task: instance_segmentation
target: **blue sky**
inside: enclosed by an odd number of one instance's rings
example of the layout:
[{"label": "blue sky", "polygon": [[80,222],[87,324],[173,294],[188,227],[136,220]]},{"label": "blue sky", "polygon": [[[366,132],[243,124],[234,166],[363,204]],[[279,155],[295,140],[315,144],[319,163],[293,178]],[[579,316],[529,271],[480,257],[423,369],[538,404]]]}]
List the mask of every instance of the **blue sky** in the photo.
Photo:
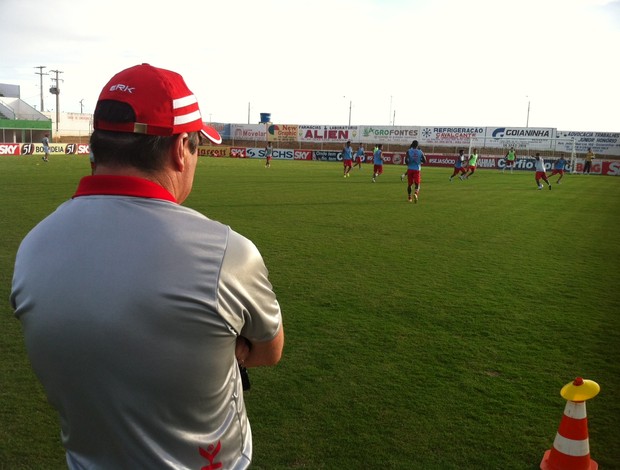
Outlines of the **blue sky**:
[{"label": "blue sky", "polygon": [[[92,112],[102,86],[119,70],[143,62],[180,72],[200,101],[204,120],[239,123],[250,122],[258,122],[260,112],[270,112],[275,123],[304,124],[348,124],[350,106],[352,125],[511,126],[550,127],[566,130],[620,131],[620,92],[617,84],[620,37],[620,0],[522,0],[518,2],[482,0],[387,1],[383,0],[314,0],[308,3],[289,0],[231,0],[224,2],[177,0],[162,8],[151,1],[1,0],[0,82],[20,85],[23,99],[39,108],[40,90],[37,65],[60,71],[60,111]],[[43,77],[45,110],[55,110],[55,97],[48,92],[52,75]]]}]

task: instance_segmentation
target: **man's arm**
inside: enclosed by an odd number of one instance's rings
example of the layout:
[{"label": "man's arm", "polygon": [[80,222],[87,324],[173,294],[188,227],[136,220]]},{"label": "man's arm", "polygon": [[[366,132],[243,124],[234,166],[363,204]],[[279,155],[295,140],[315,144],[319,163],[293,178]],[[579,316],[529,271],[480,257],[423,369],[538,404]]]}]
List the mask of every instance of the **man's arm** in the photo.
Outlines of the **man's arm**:
[{"label": "man's arm", "polygon": [[250,343],[245,337],[239,337],[236,347],[236,356],[238,361],[241,366],[246,367],[271,366],[276,364],[280,361],[284,344],[284,336],[283,327],[281,326],[275,338],[270,341]]}]

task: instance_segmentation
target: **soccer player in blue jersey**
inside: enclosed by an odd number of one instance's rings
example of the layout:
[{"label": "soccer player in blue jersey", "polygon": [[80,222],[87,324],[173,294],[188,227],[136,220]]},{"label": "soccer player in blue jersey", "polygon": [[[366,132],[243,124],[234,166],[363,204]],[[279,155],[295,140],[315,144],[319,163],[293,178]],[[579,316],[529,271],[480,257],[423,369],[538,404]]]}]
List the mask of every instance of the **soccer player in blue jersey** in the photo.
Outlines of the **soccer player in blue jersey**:
[{"label": "soccer player in blue jersey", "polygon": [[[407,190],[409,203],[413,201],[418,202],[419,192],[421,181],[421,173],[420,175],[421,166],[426,160],[423,152],[418,147],[418,141],[414,140],[408,150],[405,158],[405,162],[407,165],[407,177],[408,185]],[[415,189],[412,200],[412,186],[415,185]]]},{"label": "soccer player in blue jersey", "polygon": [[459,175],[459,178],[466,173],[466,169],[464,165],[466,158],[464,154],[464,150],[460,148],[459,153],[459,155],[457,155],[456,160],[454,166],[454,170],[452,175],[450,176],[449,181],[452,181],[453,177]]},{"label": "soccer player in blue jersey", "polygon": [[382,144],[378,144],[375,149],[373,156],[373,166],[374,164],[372,182],[376,182],[376,178],[383,173],[383,165],[382,148]]},{"label": "soccer player in blue jersey", "polygon": [[353,153],[352,154],[351,142],[348,140],[343,150],[343,156],[344,174],[344,178],[350,177],[350,171],[352,167]]},{"label": "soccer player in blue jersey", "polygon": [[355,162],[354,166],[357,166],[361,171],[362,162],[365,156],[365,151],[363,146],[364,145],[360,143],[357,151],[355,155]]},{"label": "soccer player in blue jersey", "polygon": [[552,170],[552,174],[549,176],[552,177],[557,174],[559,174],[560,175],[558,179],[556,184],[561,184],[560,182],[564,175],[567,162],[567,161],[564,157],[564,153],[560,154],[560,158],[556,161]]}]

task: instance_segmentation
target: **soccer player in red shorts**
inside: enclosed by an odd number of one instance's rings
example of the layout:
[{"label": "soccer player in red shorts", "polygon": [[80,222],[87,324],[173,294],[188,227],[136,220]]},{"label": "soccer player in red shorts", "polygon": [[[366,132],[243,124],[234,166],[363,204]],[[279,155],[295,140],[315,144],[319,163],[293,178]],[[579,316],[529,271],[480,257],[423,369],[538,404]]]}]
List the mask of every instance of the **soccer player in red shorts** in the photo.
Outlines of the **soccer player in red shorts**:
[{"label": "soccer player in red shorts", "polygon": [[421,166],[425,161],[425,157],[422,151],[418,147],[418,141],[414,140],[408,150],[405,158],[405,162],[407,165],[407,174],[408,186],[407,190],[408,194],[408,201],[412,203],[412,186],[415,185],[415,190],[413,196],[413,200],[417,203],[418,201],[421,178],[420,169],[421,171]]},{"label": "soccer player in red shorts", "polygon": [[460,179],[466,179],[470,176],[473,175],[476,169],[477,159],[478,161],[478,155],[477,150],[478,149],[474,148],[472,153],[469,158],[468,167],[468,173],[465,174],[460,176]]},{"label": "soccer player in red shorts", "polygon": [[551,184],[548,179],[546,175],[545,164],[544,160],[540,153],[536,153],[535,174],[535,179],[539,190],[543,189],[543,186],[540,181],[542,179],[548,186],[549,190],[551,190]]},{"label": "soccer player in red shorts", "polygon": [[464,155],[464,150],[460,149],[459,151],[459,155],[457,156],[456,161],[454,165],[454,169],[453,173],[448,180],[452,181],[452,178],[458,175],[459,175],[459,178],[466,173],[466,169],[464,165],[466,158]]},{"label": "soccer player in red shorts", "polygon": [[564,153],[560,154],[560,158],[555,162],[551,175],[550,174],[551,177],[557,174],[559,174],[560,175],[558,179],[556,184],[561,184],[560,182],[565,172],[565,168],[567,161],[564,157]]},{"label": "soccer player in red shorts", "polygon": [[373,165],[374,163],[372,182],[376,182],[376,178],[383,173],[383,165],[382,148],[382,144],[378,144],[375,149],[373,156]]},{"label": "soccer player in red shorts", "polygon": [[269,142],[265,150],[265,156],[266,160],[265,165],[266,168],[270,168],[270,163],[272,159],[273,153],[272,143],[270,142]]},{"label": "soccer player in red shorts", "polygon": [[343,157],[344,173],[344,177],[346,178],[350,176],[350,171],[352,167],[352,161],[353,157],[351,145],[351,141],[347,141],[342,153]]},{"label": "soccer player in red shorts", "polygon": [[365,155],[364,146],[360,143],[357,151],[355,157],[355,161],[354,166],[357,166],[359,170],[360,169],[361,169],[363,158],[364,160]]}]

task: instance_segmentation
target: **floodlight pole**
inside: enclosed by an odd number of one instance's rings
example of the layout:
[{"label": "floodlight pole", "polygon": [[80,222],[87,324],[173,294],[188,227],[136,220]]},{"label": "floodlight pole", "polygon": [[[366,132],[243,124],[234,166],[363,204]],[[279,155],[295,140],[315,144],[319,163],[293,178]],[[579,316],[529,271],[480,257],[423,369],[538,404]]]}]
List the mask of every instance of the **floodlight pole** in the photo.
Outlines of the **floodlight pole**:
[{"label": "floodlight pole", "polygon": [[351,114],[352,104],[352,100],[350,100],[349,107],[349,114],[348,125],[351,126]]},{"label": "floodlight pole", "polygon": [[530,100],[528,99],[527,117],[526,122],[526,128],[530,127],[529,126],[529,122],[530,108]]}]

